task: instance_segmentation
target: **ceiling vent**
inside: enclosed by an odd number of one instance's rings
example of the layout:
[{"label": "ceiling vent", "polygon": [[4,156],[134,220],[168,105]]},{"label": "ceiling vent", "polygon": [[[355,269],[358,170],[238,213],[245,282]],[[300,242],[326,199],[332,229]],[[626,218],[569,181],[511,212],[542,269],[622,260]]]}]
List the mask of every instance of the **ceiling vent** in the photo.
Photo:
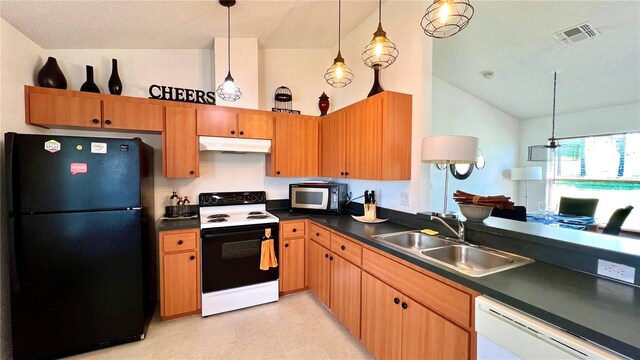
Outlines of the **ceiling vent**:
[{"label": "ceiling vent", "polygon": [[559,42],[564,46],[569,46],[581,41],[601,36],[601,33],[594,27],[592,23],[588,22],[584,22],[584,23],[577,25],[559,32],[553,34],[552,36]]}]

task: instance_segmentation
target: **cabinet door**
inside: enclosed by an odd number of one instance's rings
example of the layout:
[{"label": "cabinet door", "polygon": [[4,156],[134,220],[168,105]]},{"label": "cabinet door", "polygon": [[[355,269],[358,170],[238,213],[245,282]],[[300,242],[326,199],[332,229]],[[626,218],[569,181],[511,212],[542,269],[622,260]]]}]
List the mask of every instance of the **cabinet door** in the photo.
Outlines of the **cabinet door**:
[{"label": "cabinet door", "polygon": [[309,241],[308,262],[307,261],[308,271],[308,287],[314,295],[328,307],[330,306],[330,262],[329,257],[330,251],[319,245],[313,241]]},{"label": "cabinet door", "polygon": [[362,341],[365,346],[373,355],[376,359],[400,359],[402,346],[402,309],[400,303],[402,299],[402,294],[366,272],[362,272]]},{"label": "cabinet door", "polygon": [[199,149],[198,138],[196,134],[196,113],[195,109],[184,107],[173,107],[167,106],[165,110],[165,130],[163,133],[163,147],[162,151],[163,159],[163,175],[166,177],[199,177]]},{"label": "cabinet door", "polygon": [[402,303],[402,308],[406,307],[402,312],[402,358],[407,359],[469,359],[469,333],[409,298],[405,297]]},{"label": "cabinet door", "polygon": [[168,317],[179,314],[196,311],[197,309],[197,299],[199,294],[197,277],[198,261],[196,252],[179,253],[164,255],[163,264],[164,269],[163,280],[164,301],[163,312],[163,317]]},{"label": "cabinet door", "polygon": [[322,117],[319,122],[320,132],[320,176],[334,178],[345,177],[345,119],[344,112],[337,112]]},{"label": "cabinet door", "polygon": [[273,162],[268,172],[268,176],[295,177],[317,176],[318,170],[318,122],[316,117],[282,114],[284,115],[276,115],[274,143],[272,147],[271,161]]},{"label": "cabinet door", "polygon": [[29,124],[48,126],[90,127],[100,128],[102,119],[101,114],[101,103],[99,99],[95,98],[88,98],[77,96],[63,96],[50,94],[36,93],[29,93]]},{"label": "cabinet door", "polygon": [[238,115],[238,137],[242,138],[261,139],[273,139],[273,120],[274,116],[272,114],[265,112],[261,113],[244,111]]},{"label": "cabinet door", "polygon": [[161,105],[132,102],[128,101],[110,100],[103,100],[103,116],[104,120],[103,124],[103,128],[114,129],[148,131],[154,131],[161,132],[163,129],[163,109]]},{"label": "cabinet door", "polygon": [[360,338],[361,273],[361,269],[339,256],[333,254],[331,262],[331,308],[336,317],[342,322],[356,338]]},{"label": "cabinet door", "polygon": [[287,292],[302,289],[304,288],[304,267],[305,259],[304,238],[295,238],[295,239],[282,240],[282,247],[280,252],[281,256],[281,271],[280,276],[281,292]]},{"label": "cabinet door", "polygon": [[381,143],[382,121],[382,97],[376,96],[356,104],[345,109],[346,123],[345,129],[346,139],[346,167],[345,171],[348,172],[347,178],[360,179],[370,179],[375,180],[381,178],[381,160],[383,143]]},{"label": "cabinet door", "polygon": [[219,109],[214,107],[209,109],[203,108],[197,108],[197,135],[202,136],[236,137],[238,136],[238,117],[236,112],[232,109]]}]

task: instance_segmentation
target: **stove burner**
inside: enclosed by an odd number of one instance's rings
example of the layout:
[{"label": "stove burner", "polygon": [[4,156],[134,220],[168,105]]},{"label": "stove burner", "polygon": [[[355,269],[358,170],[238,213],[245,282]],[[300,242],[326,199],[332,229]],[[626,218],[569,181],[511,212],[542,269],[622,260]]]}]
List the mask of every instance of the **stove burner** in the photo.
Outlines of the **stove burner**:
[{"label": "stove burner", "polygon": [[247,219],[264,219],[269,218],[269,216],[265,214],[261,214],[263,215],[251,215],[247,216]]},{"label": "stove burner", "polygon": [[264,215],[264,213],[260,211],[251,211],[253,212],[249,212],[248,215]]},{"label": "stove burner", "polygon": [[210,219],[214,219],[227,218],[230,216],[227,214],[212,214],[214,215],[210,215],[206,218]]},{"label": "stove burner", "polygon": [[223,222],[227,221],[227,219],[223,217],[216,217],[206,221],[209,223],[214,223]]}]

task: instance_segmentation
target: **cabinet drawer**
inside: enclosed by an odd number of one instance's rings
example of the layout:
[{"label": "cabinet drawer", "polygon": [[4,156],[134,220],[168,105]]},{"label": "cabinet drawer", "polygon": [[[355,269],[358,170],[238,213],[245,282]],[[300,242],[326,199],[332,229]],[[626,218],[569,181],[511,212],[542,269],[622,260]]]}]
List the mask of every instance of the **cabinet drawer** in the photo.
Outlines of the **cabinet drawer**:
[{"label": "cabinet drawer", "polygon": [[189,250],[192,250],[196,249],[197,239],[197,232],[175,232],[177,233],[162,234],[163,248],[165,253],[170,252]]},{"label": "cabinet drawer", "polygon": [[283,239],[298,237],[304,237],[305,233],[305,221],[287,221],[282,223],[281,231],[281,235]]},{"label": "cabinet drawer", "polygon": [[309,238],[315,241],[323,246],[327,248],[331,248],[331,232],[328,230],[313,223],[309,223]]},{"label": "cabinet drawer", "polygon": [[472,296],[466,293],[403,265],[393,260],[365,248],[362,255],[362,268],[366,271],[405,294],[440,314],[466,328],[471,327]]},{"label": "cabinet drawer", "polygon": [[362,246],[354,242],[336,234],[331,234],[331,249],[333,253],[338,255],[352,263],[360,267],[362,260]]}]

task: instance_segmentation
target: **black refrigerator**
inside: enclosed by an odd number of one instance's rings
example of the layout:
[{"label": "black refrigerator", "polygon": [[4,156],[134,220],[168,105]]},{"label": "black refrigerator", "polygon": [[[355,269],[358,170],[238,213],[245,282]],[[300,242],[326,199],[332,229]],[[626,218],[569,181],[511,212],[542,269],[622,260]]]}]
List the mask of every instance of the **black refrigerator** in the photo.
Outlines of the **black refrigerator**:
[{"label": "black refrigerator", "polygon": [[6,133],[5,138],[8,234],[11,283],[11,302],[13,353],[15,359],[50,358],[63,356],[143,338],[157,300],[156,253],[153,210],[153,149],[138,139],[97,138]]}]

